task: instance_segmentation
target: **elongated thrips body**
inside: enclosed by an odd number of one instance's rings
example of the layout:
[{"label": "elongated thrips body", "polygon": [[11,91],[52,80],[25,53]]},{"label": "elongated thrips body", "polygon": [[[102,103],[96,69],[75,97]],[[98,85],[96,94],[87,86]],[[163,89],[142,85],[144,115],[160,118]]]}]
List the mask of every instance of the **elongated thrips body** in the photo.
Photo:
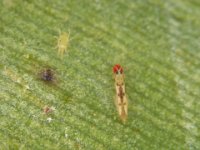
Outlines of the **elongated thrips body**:
[{"label": "elongated thrips body", "polygon": [[124,122],[127,120],[128,110],[128,102],[127,97],[125,91],[125,86],[124,79],[123,68],[119,65],[115,65],[113,68],[114,75],[115,81],[116,96],[115,101],[116,107],[117,109],[121,120]]}]

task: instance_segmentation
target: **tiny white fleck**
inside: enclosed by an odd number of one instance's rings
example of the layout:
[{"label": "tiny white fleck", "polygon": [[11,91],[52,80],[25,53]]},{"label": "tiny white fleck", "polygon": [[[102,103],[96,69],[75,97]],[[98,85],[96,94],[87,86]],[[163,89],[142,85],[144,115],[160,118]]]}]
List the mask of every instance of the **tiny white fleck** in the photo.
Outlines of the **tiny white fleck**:
[{"label": "tiny white fleck", "polygon": [[49,117],[48,119],[47,117],[47,121],[50,123],[53,119]]}]

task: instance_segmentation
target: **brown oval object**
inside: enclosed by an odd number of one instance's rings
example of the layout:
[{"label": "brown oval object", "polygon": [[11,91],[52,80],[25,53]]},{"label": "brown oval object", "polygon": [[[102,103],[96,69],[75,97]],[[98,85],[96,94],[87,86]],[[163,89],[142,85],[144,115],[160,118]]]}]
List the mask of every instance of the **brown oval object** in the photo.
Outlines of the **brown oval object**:
[{"label": "brown oval object", "polygon": [[50,114],[54,112],[55,108],[54,107],[44,106],[43,110],[44,114]]}]

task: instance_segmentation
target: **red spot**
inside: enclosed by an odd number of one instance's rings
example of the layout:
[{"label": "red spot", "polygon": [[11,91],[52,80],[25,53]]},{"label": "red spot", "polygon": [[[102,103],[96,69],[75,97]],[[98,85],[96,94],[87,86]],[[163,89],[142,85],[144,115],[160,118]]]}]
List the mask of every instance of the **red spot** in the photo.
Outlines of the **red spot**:
[{"label": "red spot", "polygon": [[118,64],[116,64],[113,68],[113,72],[117,74],[119,73],[123,73],[123,68]]},{"label": "red spot", "polygon": [[53,111],[53,109],[47,106],[46,105],[43,109],[44,113],[47,114],[54,112]]}]

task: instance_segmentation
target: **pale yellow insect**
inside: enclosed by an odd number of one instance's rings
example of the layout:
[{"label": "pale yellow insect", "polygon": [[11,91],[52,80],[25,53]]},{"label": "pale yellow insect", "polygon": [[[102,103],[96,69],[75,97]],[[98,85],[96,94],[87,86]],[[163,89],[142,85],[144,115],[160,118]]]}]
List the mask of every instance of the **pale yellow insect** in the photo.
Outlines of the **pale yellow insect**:
[{"label": "pale yellow insect", "polygon": [[113,68],[114,75],[115,81],[115,87],[116,91],[115,104],[121,120],[125,123],[126,119],[127,121],[128,111],[128,101],[125,90],[125,86],[123,70],[121,66],[119,65],[115,65]]},{"label": "pale yellow insect", "polygon": [[70,34],[69,32],[69,34],[65,32],[64,32],[60,34],[58,38],[57,43],[58,53],[60,57],[61,55],[62,59],[65,52],[66,52],[69,45],[69,42],[70,38],[69,40]]}]

